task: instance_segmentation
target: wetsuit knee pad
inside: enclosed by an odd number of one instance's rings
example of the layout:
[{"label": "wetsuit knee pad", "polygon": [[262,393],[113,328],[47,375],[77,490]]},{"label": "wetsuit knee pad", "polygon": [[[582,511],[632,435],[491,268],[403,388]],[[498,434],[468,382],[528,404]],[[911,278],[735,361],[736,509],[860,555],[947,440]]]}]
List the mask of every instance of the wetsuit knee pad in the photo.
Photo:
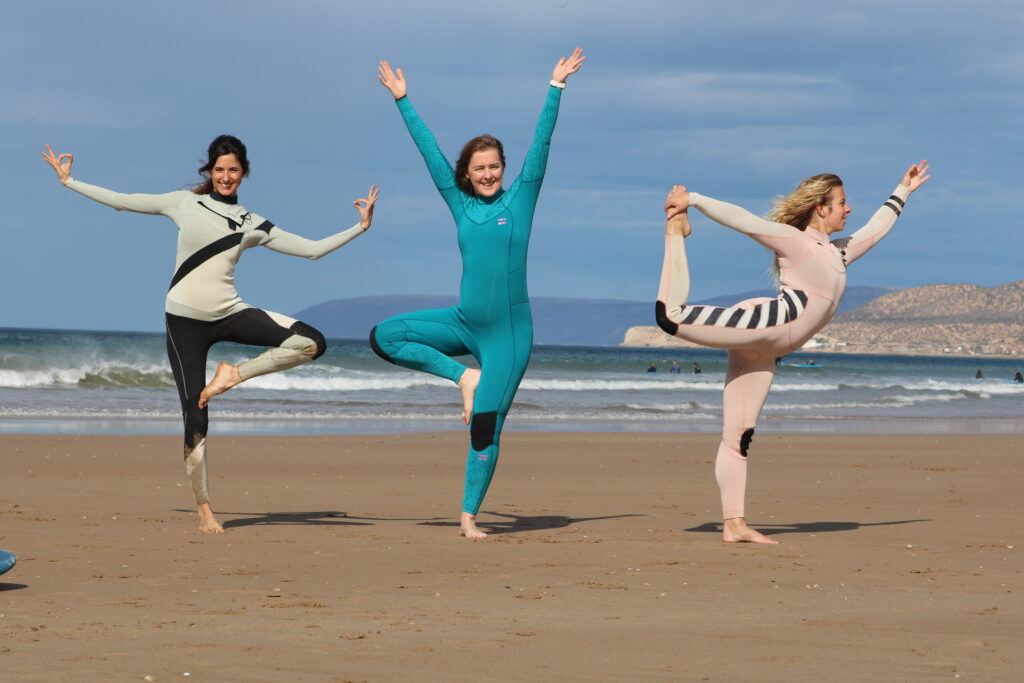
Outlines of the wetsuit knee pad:
[{"label": "wetsuit knee pad", "polygon": [[655,310],[655,318],[658,326],[667,333],[674,336],[678,329],[678,324],[667,317],[666,308],[665,304],[657,300]]},{"label": "wetsuit knee pad", "polygon": [[754,428],[751,428],[744,431],[740,439],[740,453],[743,457],[747,457],[748,450],[755,432]]},{"label": "wetsuit knee pad", "polygon": [[288,329],[295,334],[311,339],[315,345],[316,348],[312,358],[314,360],[322,356],[326,350],[327,346],[326,339],[320,331],[305,323],[297,321]]},{"label": "wetsuit knee pad", "polygon": [[381,358],[389,363],[396,364],[394,360],[386,353],[385,353],[376,340],[376,336],[377,326],[374,326],[371,330],[369,336],[369,342],[373,351]]},{"label": "wetsuit knee pad", "polygon": [[[194,448],[199,441],[207,435],[208,431],[208,411],[204,409],[199,409],[197,405],[194,408],[188,409],[184,412],[184,417],[185,443],[188,448]],[[198,399],[191,399],[191,403],[195,403]]]},{"label": "wetsuit knee pad", "polygon": [[470,431],[471,435],[471,445],[474,451],[482,451],[493,444],[496,427],[497,417],[497,411],[473,414]]}]

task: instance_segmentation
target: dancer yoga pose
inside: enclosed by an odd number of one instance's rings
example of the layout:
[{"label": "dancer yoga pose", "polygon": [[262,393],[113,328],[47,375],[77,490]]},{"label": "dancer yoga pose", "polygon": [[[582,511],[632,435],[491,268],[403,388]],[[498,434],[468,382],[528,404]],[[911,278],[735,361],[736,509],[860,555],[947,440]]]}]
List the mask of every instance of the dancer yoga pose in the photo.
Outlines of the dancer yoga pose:
[{"label": "dancer yoga pose", "polygon": [[[665,254],[656,311],[657,323],[666,332],[701,345],[729,349],[723,408],[723,432],[715,469],[722,500],[724,520],[723,541],[776,543],[746,524],[744,507],[747,457],[756,424],[776,371],[775,359],[801,347],[832,318],[846,288],[846,267],[863,255],[890,232],[909,195],[929,178],[926,160],[910,167],[889,199],[880,207],[866,224],[849,237],[830,241],[828,236],[843,229],[850,211],[840,178],[830,173],[804,179],[791,194],[776,201],[767,221],[739,207],[688,191],[677,184],[665,200],[666,226]],[[686,209],[692,205],[714,221],[745,234],[776,253],[781,294],[775,299],[750,299],[729,308],[710,306],[688,306],[689,278],[684,238],[691,233]]]},{"label": "dancer yoga pose", "polygon": [[[495,469],[502,426],[529,360],[533,333],[526,279],[526,257],[535,205],[544,176],[552,134],[565,81],[580,68],[585,58],[578,47],[569,58],[561,58],[552,73],[552,79],[532,144],[526,156],[521,174],[506,191],[502,187],[505,162],[502,144],[489,134],[474,138],[464,145],[454,169],[442,154],[434,137],[407,99],[407,83],[400,68],[394,72],[385,60],[379,64],[379,79],[392,95],[436,186],[455,219],[463,264],[459,306],[422,311],[392,317],[376,326],[370,333],[370,344],[387,361],[449,379],[460,387],[463,401],[463,421],[471,425],[460,533],[469,538],[486,537],[474,521]],[[471,354],[480,362],[481,370],[471,369],[449,357]]]},{"label": "dancer yoga pose", "polygon": [[[207,406],[209,399],[251,378],[297,366],[323,355],[326,345],[323,335],[311,326],[286,316],[252,307],[240,299],[234,285],[234,269],[244,249],[263,245],[279,253],[317,259],[340,247],[369,229],[378,192],[372,185],[367,197],[354,201],[361,220],[352,228],[315,242],[290,233],[239,205],[236,192],[250,168],[244,144],[234,136],[220,135],[209,146],[207,163],[198,170],[205,180],[192,191],[177,191],[164,194],[122,194],[78,181],[70,176],[73,154],[55,154],[49,146],[42,154],[65,186],[114,209],[167,216],[179,226],[175,271],[166,298],[165,311],[168,355],[179,394],[184,419],[185,465],[196,499],[201,533],[224,533],[210,506],[206,464]],[[212,382],[206,383],[207,351],[219,340],[273,348],[237,366],[220,362]]]}]

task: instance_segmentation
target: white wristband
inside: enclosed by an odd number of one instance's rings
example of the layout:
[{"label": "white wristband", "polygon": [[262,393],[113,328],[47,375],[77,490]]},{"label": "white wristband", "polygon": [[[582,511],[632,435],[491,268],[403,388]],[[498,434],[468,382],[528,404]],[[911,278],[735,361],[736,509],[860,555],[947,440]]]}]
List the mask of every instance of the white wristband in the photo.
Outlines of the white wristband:
[{"label": "white wristband", "polygon": [[560,82],[552,79],[550,82],[550,85],[558,88],[563,89],[567,86],[565,82]]}]

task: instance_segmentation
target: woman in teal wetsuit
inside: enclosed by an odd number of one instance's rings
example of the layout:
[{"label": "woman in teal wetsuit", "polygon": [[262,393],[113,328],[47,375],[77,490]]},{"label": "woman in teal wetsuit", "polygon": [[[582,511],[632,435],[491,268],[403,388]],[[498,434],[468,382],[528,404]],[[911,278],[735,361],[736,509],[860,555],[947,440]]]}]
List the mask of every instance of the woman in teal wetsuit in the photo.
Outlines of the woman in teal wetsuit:
[{"label": "woman in teal wetsuit", "polygon": [[[470,444],[459,533],[471,539],[487,536],[476,525],[476,515],[495,471],[502,425],[529,361],[533,332],[526,280],[526,258],[534,210],[546,168],[550,142],[566,77],[578,71],[585,58],[578,47],[570,57],[560,59],[553,71],[546,101],[520,175],[506,191],[502,187],[505,162],[502,143],[488,134],[472,139],[464,146],[454,169],[442,154],[435,138],[408,101],[406,81],[400,68],[393,72],[387,61],[380,62],[378,79],[392,94],[405,123],[457,225],[463,268],[459,306],[428,310],[396,316],[377,325],[370,333],[370,343],[376,353],[389,362],[449,379],[460,386],[464,405],[463,420],[470,425]],[[469,368],[449,357],[471,354],[480,362],[480,370]]]}]

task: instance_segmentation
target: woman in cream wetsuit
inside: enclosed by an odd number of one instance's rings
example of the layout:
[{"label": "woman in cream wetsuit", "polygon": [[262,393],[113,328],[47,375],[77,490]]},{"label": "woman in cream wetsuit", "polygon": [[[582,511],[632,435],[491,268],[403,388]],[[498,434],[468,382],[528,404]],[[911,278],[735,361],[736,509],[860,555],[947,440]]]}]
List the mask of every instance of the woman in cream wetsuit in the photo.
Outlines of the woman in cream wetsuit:
[{"label": "woman in cream wetsuit", "polygon": [[[346,244],[369,228],[378,191],[372,186],[367,198],[355,200],[361,221],[349,229],[316,242],[285,231],[239,204],[236,191],[249,169],[245,146],[235,136],[221,135],[209,145],[207,164],[198,170],[207,179],[193,191],[178,191],[162,194],[121,194],[71,178],[72,154],[55,154],[49,146],[43,155],[65,186],[113,209],[167,216],[179,226],[176,263],[165,305],[168,355],[181,402],[185,429],[185,465],[197,503],[200,532],[224,533],[210,508],[205,449],[208,426],[207,400],[250,378],[294,367],[321,356],[326,347],[323,335],[311,326],[283,315],[251,307],[240,299],[234,285],[234,267],[244,250],[261,245],[283,254],[317,259]],[[207,349],[220,340],[273,348],[237,366],[220,362],[212,382],[206,383]]]},{"label": "woman in cream wetsuit", "polygon": [[[463,420],[471,425],[460,533],[469,538],[485,538],[474,521],[495,469],[502,426],[528,362],[532,343],[532,322],[526,284],[526,255],[535,206],[545,171],[551,138],[566,78],[578,70],[585,58],[578,47],[570,57],[561,59],[555,67],[535,135],[520,175],[506,191],[501,187],[505,165],[502,143],[488,135],[476,137],[464,146],[454,170],[439,149],[438,144],[409,101],[406,82],[400,68],[394,73],[387,62],[380,63],[379,79],[392,95],[436,186],[455,219],[463,265],[459,306],[398,315],[377,325],[370,333],[371,346],[386,361],[449,379],[460,387],[464,403]],[[481,364],[479,372],[449,357],[471,353]]]},{"label": "woman in cream wetsuit", "polygon": [[[739,207],[692,192],[677,184],[669,194],[665,206],[667,220],[664,261],[656,310],[657,323],[665,332],[705,346],[728,349],[728,364],[723,404],[723,433],[715,468],[723,506],[725,542],[776,543],[746,525],[744,508],[747,457],[756,424],[774,376],[776,358],[800,348],[832,318],[845,290],[847,266],[857,260],[890,232],[909,195],[930,177],[926,161],[910,167],[893,193],[864,226],[846,238],[830,240],[830,235],[843,229],[851,209],[847,204],[841,180],[830,173],[804,179],[792,194],[777,200],[767,221]],[[690,232],[686,209],[692,205],[714,221],[748,235],[775,253],[779,270],[780,294],[776,299],[751,299],[730,308],[711,306],[688,306],[689,277],[684,239]]]}]

